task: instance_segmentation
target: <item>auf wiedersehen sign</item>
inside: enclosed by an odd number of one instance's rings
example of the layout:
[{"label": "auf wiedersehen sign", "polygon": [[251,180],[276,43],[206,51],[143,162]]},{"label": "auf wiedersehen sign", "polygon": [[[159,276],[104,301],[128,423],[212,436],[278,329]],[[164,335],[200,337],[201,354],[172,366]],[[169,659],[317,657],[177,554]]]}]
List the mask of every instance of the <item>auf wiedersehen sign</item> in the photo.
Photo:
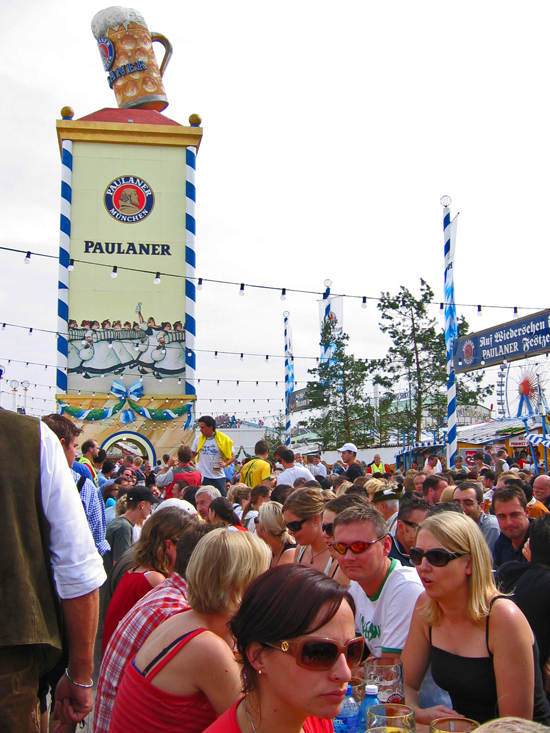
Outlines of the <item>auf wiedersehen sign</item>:
[{"label": "auf wiedersehen sign", "polygon": [[550,352],[550,310],[544,310],[529,316],[521,318],[478,332],[469,334],[456,340],[453,351],[455,372],[464,372],[524,358],[538,354]]}]

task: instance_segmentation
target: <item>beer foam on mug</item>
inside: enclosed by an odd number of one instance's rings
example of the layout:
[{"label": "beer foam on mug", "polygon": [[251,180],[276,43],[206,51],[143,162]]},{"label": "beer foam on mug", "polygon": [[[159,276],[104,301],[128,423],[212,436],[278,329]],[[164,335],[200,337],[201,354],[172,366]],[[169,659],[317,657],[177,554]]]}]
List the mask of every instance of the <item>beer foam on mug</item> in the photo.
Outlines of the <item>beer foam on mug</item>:
[{"label": "beer foam on mug", "polygon": [[147,25],[142,15],[135,9],[118,6],[112,6],[97,13],[92,20],[91,26],[93,35],[97,39],[106,35],[109,29],[117,30],[122,24],[127,32],[128,25],[133,22],[147,29]]}]

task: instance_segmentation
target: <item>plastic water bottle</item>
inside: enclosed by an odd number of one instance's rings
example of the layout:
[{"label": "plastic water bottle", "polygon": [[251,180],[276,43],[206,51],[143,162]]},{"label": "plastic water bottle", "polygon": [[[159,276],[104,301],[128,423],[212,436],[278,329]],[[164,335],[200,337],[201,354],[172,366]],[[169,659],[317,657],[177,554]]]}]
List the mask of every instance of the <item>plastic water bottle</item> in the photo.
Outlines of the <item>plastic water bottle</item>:
[{"label": "plastic water bottle", "polygon": [[353,696],[353,690],[351,685],[348,685],[345,698],[342,702],[338,716],[333,721],[334,733],[359,733],[359,707]]},{"label": "plastic water bottle", "polygon": [[373,684],[367,684],[365,687],[365,697],[361,703],[359,711],[359,727],[358,729],[360,733],[366,733],[367,729],[367,711],[371,706],[380,704],[380,700],[378,698],[378,686]]}]

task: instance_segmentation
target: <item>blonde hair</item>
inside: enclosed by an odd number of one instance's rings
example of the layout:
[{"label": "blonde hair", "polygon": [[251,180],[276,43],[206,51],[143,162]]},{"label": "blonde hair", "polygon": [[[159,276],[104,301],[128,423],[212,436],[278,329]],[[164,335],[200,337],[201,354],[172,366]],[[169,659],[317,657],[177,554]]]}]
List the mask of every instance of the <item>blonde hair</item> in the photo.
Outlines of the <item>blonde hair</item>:
[{"label": "blonde hair", "polygon": [[116,516],[120,516],[126,513],[128,509],[128,502],[127,498],[126,493],[116,499],[115,512]]},{"label": "blonde hair", "polygon": [[295,490],[285,501],[283,507],[283,511],[289,510],[301,518],[307,520],[322,514],[325,505],[327,501],[321,489],[310,487]]},{"label": "blonde hair", "polygon": [[442,492],[440,496],[439,503],[448,503],[453,501],[453,497],[456,486],[452,485],[453,486],[447,486]]},{"label": "blonde hair", "polygon": [[347,488],[351,487],[353,484],[349,481],[346,480],[341,483],[336,489],[335,493],[336,497],[340,496],[344,494]]},{"label": "blonde hair", "polygon": [[[491,599],[499,593],[493,579],[491,554],[478,526],[472,519],[456,512],[444,512],[427,518],[423,521],[417,532],[417,539],[420,532],[427,532],[447,551],[470,557],[471,573],[468,577],[469,590],[466,616],[472,623],[479,623],[489,615]],[[437,601],[428,598],[420,610],[421,615],[429,626],[437,626],[440,621],[440,607]]]},{"label": "blonde hair", "polygon": [[364,484],[364,488],[367,492],[371,500],[375,492],[381,490],[385,486],[390,489],[388,482],[376,478],[372,478]]},{"label": "blonde hair", "polygon": [[268,545],[255,535],[248,532],[235,532],[221,528],[212,531],[200,540],[192,554],[186,572],[189,604],[197,613],[226,615],[235,611],[238,607],[246,587],[258,576],[268,569],[273,555]]},{"label": "blonde hair", "polygon": [[134,459],[133,465],[139,468],[144,462],[142,457],[136,456]]},{"label": "blonde hair", "polygon": [[291,538],[284,522],[282,506],[276,502],[266,502],[260,506],[259,513],[259,520],[266,532],[276,537],[280,537],[282,544],[287,544],[292,542]]},{"label": "blonde hair", "polygon": [[546,731],[549,729],[537,722],[516,717],[503,717],[485,723],[476,729],[476,732],[489,733],[534,733]]}]

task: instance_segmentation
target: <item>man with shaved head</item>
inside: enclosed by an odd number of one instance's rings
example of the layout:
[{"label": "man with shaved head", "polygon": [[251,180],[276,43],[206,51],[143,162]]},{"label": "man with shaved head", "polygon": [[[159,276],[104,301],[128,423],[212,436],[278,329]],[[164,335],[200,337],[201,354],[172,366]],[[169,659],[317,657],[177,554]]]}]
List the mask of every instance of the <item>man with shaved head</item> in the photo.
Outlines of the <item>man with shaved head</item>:
[{"label": "man with shaved head", "polygon": [[550,511],[550,476],[546,475],[540,475],[535,480],[533,484],[533,493],[536,499],[546,506]]}]

